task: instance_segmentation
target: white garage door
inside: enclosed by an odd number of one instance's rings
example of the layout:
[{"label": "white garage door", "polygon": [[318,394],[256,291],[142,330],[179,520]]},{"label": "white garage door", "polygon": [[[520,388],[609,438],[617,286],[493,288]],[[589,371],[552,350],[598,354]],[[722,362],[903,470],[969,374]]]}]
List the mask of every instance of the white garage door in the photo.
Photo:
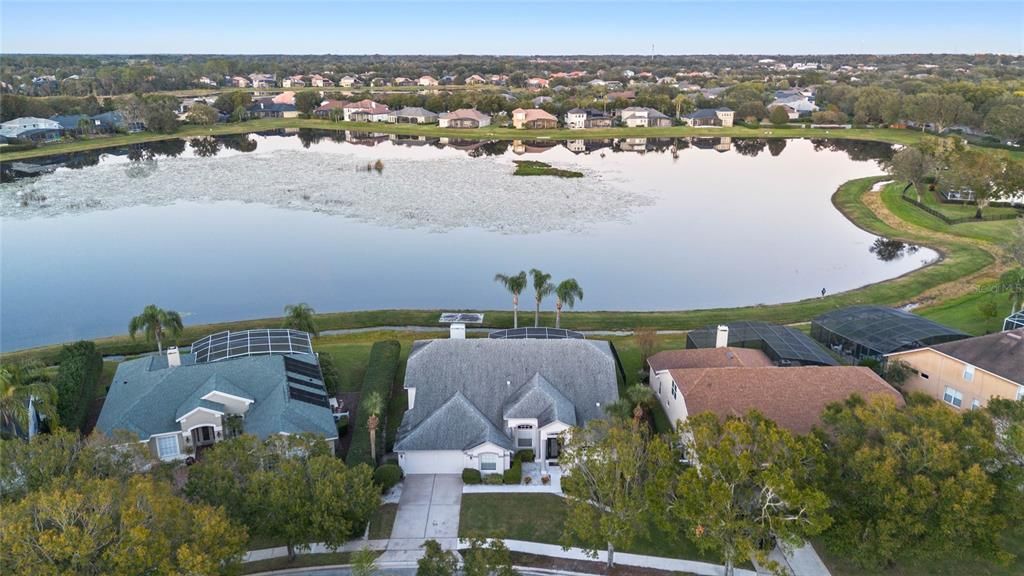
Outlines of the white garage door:
[{"label": "white garage door", "polygon": [[465,466],[465,457],[462,451],[410,451],[401,453],[399,463],[405,475],[414,474],[460,474]]}]

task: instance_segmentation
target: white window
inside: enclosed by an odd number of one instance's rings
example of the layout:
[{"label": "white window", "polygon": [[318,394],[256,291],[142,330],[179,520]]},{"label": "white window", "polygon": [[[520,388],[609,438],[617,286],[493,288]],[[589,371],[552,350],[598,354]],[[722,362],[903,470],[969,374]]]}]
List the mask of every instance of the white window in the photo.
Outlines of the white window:
[{"label": "white window", "polygon": [[180,455],[177,436],[162,436],[157,438],[157,445],[158,457],[162,459],[174,457]]},{"label": "white window", "polygon": [[493,454],[483,454],[480,458],[480,471],[497,471],[497,455]]},{"label": "white window", "polygon": [[671,390],[673,399],[677,399],[677,386],[675,382],[673,380]]},{"label": "white window", "polygon": [[973,381],[974,371],[975,371],[975,367],[971,365],[966,365],[964,369],[963,376],[964,381],[970,382]]},{"label": "white window", "polygon": [[947,403],[958,408],[962,407],[963,399],[962,393],[950,387],[946,387],[944,393],[943,400]]},{"label": "white window", "polygon": [[1017,401],[1024,399],[1024,387],[1018,387],[1016,398]]},{"label": "white window", "polygon": [[979,399],[975,399],[972,401],[971,408],[973,410],[975,410],[981,407],[981,403]]}]

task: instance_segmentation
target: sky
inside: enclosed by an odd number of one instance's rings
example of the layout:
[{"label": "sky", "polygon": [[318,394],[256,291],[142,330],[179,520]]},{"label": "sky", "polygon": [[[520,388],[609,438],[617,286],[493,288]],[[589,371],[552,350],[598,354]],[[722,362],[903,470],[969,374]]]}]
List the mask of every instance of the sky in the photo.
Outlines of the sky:
[{"label": "sky", "polygon": [[486,0],[444,2],[241,0],[123,0],[110,2],[31,0],[0,0],[0,53],[83,53],[128,54],[179,53],[254,54],[651,54],[680,54],[985,53],[1024,54],[1024,0],[954,1],[700,1],[620,2],[593,0],[535,2]]}]

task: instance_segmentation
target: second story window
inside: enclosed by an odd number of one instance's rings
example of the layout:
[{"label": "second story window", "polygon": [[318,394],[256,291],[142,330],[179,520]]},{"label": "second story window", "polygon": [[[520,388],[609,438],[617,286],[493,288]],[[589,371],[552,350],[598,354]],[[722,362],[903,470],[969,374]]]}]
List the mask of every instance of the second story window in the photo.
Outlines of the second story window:
[{"label": "second story window", "polygon": [[964,369],[963,376],[963,380],[967,382],[972,382],[974,374],[975,368],[973,365],[966,365]]}]

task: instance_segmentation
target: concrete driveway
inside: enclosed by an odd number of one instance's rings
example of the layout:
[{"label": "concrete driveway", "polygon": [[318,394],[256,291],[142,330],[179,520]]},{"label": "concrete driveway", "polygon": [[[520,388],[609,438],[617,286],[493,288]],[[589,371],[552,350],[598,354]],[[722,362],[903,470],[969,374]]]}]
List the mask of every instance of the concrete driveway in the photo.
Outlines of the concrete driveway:
[{"label": "concrete driveway", "polygon": [[391,539],[444,539],[457,538],[462,494],[462,481],[459,475],[410,475],[405,478]]}]

